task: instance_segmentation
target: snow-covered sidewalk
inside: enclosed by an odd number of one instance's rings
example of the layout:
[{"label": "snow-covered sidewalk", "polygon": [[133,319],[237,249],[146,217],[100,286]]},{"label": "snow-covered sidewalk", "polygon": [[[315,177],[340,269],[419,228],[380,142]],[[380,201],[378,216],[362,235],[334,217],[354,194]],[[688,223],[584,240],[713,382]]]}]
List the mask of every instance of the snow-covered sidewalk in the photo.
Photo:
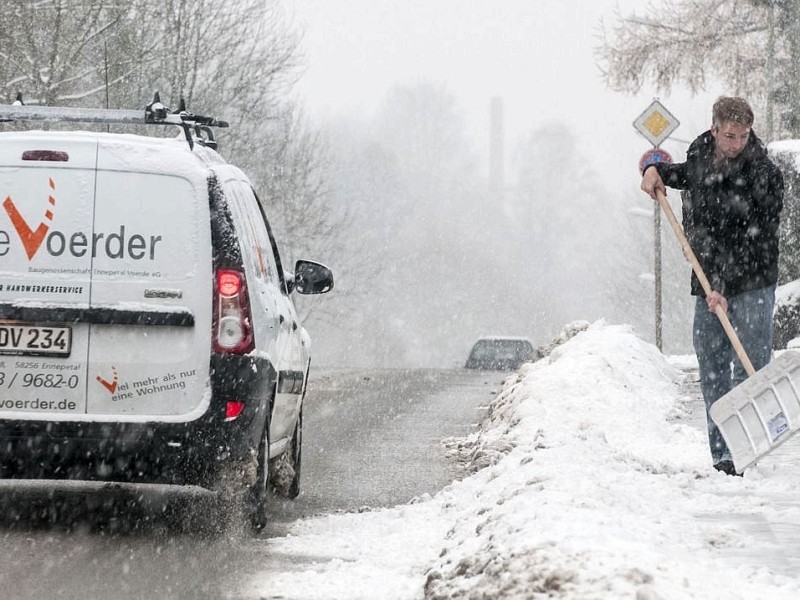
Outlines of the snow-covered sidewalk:
[{"label": "snow-covered sidewalk", "polygon": [[[800,471],[760,465],[748,471],[743,478],[726,476],[712,469],[704,432],[679,420],[692,400],[681,393],[681,373],[656,348],[637,337],[629,327],[608,325],[601,320],[508,379],[477,433],[449,445],[471,461],[474,474],[419,502],[366,513],[328,516],[301,521],[287,537],[270,540],[270,551],[298,557],[298,569],[252,582],[252,588],[267,597],[318,599],[574,598],[579,599],[800,599],[800,580],[746,559],[732,560],[730,549],[747,548],[750,553],[798,552],[800,546],[777,549],[775,540],[739,526],[730,514],[762,516],[776,510],[769,497],[799,497]],[[781,518],[800,523],[800,503],[781,507]]]}]

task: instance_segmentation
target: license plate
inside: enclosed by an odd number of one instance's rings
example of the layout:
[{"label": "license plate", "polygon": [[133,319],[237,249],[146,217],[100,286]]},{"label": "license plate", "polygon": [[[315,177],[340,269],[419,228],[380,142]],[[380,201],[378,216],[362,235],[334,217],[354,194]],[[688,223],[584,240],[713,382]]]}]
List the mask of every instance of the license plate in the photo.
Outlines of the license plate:
[{"label": "license plate", "polygon": [[0,354],[5,354],[39,356],[69,356],[71,349],[71,327],[58,325],[31,325],[0,323]]}]

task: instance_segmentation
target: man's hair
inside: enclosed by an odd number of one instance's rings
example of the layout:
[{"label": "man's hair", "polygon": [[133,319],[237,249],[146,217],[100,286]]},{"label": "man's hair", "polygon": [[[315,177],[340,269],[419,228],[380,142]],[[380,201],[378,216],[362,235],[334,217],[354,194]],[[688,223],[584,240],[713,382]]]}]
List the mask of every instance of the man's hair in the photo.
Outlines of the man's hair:
[{"label": "man's hair", "polygon": [[751,127],[754,121],[754,114],[748,102],[742,98],[736,97],[719,97],[713,106],[712,113],[712,121],[714,126],[719,128],[725,123],[731,122],[740,124]]}]

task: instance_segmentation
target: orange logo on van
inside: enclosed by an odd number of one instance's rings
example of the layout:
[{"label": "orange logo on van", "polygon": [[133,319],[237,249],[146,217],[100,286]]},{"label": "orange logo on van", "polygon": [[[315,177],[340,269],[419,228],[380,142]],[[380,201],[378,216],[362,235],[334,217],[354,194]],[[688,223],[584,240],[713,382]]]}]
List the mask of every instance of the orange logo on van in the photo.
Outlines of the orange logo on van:
[{"label": "orange logo on van", "polygon": [[112,381],[108,381],[100,376],[96,376],[96,380],[108,390],[112,395],[116,391],[118,383],[118,372],[115,366],[112,365],[112,370],[113,376]]},{"label": "orange logo on van", "polygon": [[[40,222],[36,229],[32,230],[17,209],[9,195],[2,204],[19,236],[24,247],[29,260],[31,260],[41,246],[48,232],[53,216],[53,212],[47,209],[44,216],[47,222]],[[55,206],[55,199],[51,194],[48,199],[51,206]],[[50,177],[49,182],[50,189],[54,191],[55,185]]]}]

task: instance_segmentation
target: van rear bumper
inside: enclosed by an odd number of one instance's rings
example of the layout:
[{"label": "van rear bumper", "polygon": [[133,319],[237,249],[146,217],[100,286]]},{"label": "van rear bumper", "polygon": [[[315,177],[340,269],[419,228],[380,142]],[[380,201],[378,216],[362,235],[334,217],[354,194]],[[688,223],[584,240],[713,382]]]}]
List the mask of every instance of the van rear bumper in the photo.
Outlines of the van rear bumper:
[{"label": "van rear bumper", "polygon": [[[267,360],[248,356],[213,355],[211,362],[212,397],[207,412],[196,420],[183,423],[148,422],[144,423],[81,421],[39,421],[0,419],[0,478],[97,480],[108,481],[214,486],[221,466],[230,461],[240,459],[257,450],[266,425],[276,380],[276,370]],[[229,400],[243,400],[246,408],[233,420],[226,420],[226,405]]]}]

